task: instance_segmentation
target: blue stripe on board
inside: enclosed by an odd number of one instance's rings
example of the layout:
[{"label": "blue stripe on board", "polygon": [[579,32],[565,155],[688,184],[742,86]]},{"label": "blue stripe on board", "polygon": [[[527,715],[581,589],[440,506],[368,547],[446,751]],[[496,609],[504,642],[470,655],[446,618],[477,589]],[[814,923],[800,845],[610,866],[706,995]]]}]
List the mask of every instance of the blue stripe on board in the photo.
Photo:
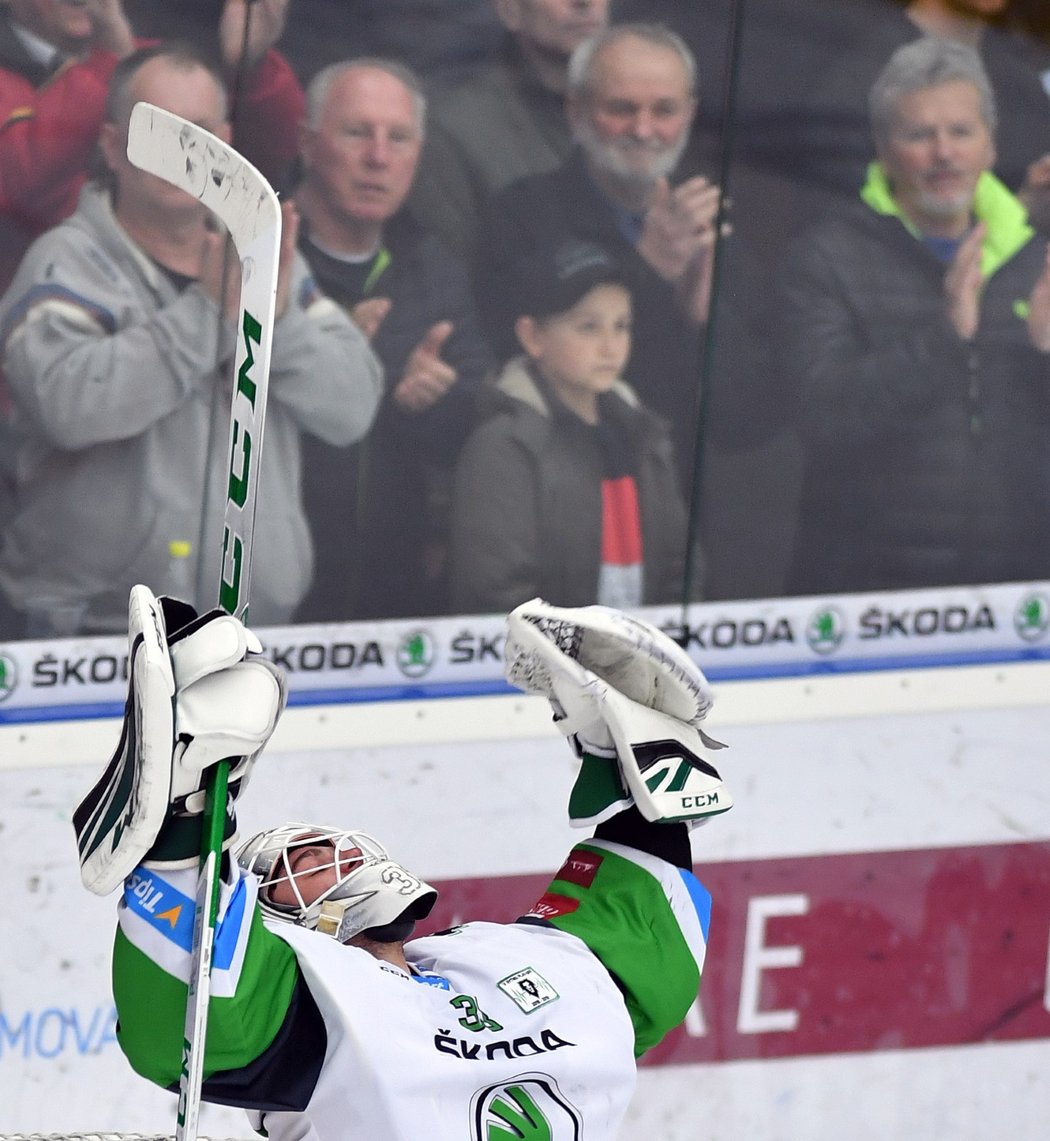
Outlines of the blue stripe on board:
[{"label": "blue stripe on board", "polygon": [[[714,682],[780,679],[980,665],[1010,664],[1050,660],[1050,646],[954,653],[798,662],[751,664],[721,667],[704,665],[705,675]],[[291,673],[290,706],[334,705],[518,694],[518,690],[501,679],[426,683],[416,681],[372,687],[295,688],[301,674]],[[125,702],[120,701],[44,706],[0,708],[0,724],[41,723],[60,721],[114,718],[123,716]]]}]

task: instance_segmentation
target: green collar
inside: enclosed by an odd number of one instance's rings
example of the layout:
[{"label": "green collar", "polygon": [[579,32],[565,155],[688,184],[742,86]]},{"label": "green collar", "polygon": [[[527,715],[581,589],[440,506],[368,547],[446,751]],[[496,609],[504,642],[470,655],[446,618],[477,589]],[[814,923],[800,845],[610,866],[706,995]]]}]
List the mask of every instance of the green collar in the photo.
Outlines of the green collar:
[{"label": "green collar", "polygon": [[[973,214],[988,227],[982,248],[982,275],[986,278],[992,275],[1032,238],[1034,231],[1028,223],[1024,205],[993,175],[985,170],[978,180],[974,197]],[[867,180],[861,191],[861,198],[876,213],[896,217],[914,237],[921,240],[922,234],[901,212],[892,192],[886,172],[879,162],[869,164]]]},{"label": "green collar", "polygon": [[363,292],[366,296],[374,289],[380,277],[391,264],[392,258],[388,250],[381,246],[376,255],[372,266],[363,285]]}]

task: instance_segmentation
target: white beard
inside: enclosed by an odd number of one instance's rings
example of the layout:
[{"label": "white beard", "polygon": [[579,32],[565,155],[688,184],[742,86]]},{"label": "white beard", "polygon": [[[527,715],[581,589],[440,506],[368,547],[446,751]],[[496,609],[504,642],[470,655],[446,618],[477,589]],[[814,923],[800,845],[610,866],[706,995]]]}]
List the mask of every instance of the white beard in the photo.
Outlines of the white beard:
[{"label": "white beard", "polygon": [[581,119],[573,125],[574,138],[582,148],[594,166],[625,183],[647,187],[654,184],[662,178],[668,178],[675,170],[688,142],[688,132],[684,132],[678,142],[670,146],[654,146],[643,144],[633,144],[633,149],[640,152],[644,149],[651,157],[646,167],[634,166],[624,158],[624,145],[610,143],[601,138],[587,121]]}]

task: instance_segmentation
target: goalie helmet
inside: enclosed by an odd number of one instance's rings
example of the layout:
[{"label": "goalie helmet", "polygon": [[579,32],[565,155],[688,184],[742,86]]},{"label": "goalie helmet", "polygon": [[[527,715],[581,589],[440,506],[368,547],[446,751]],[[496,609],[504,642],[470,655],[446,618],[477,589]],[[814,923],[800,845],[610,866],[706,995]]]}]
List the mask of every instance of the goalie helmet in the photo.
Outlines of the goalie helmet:
[{"label": "goalie helmet", "polygon": [[[266,917],[326,933],[342,943],[363,932],[378,941],[391,942],[407,938],[416,920],[427,917],[437,900],[437,891],[390,858],[385,850],[372,836],[360,831],[293,822],[259,833],[247,841],[238,852],[239,866],[259,877],[259,906]],[[306,849],[331,849],[331,859],[322,854],[309,862],[295,856]],[[274,900],[274,892],[281,885],[288,885],[279,892],[287,900]],[[318,877],[331,883],[317,892]]]}]

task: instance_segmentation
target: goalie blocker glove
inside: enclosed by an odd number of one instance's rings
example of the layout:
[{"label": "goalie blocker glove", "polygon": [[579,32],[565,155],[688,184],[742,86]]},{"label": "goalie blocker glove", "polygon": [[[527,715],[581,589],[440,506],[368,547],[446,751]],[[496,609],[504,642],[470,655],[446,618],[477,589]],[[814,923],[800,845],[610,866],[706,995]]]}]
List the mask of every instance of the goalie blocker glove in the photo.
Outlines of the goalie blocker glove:
[{"label": "goalie blocker glove", "polygon": [[725,747],[698,728],[714,703],[706,677],[682,649],[660,630],[623,612],[601,606],[559,609],[538,598],[518,606],[508,617],[504,656],[506,679],[525,692],[544,695],[553,707],[557,728],[568,737],[582,764],[569,800],[569,819],[576,828],[596,825],[633,804],[647,820],[655,822],[700,822],[731,808],[732,797],[705,753]]},{"label": "goalie blocker glove", "polygon": [[262,658],[260,641],[237,619],[217,609],[199,617],[191,606],[173,599],[155,597],[145,585],[132,588],[129,604],[129,688],[120,741],[103,775],[73,813],[83,885],[100,896],[112,892],[141,861],[168,867],[196,866],[199,860],[207,769],[223,759],[231,759],[223,848],[228,849],[237,838],[233,802],[246,782],[254,760],[274,730],[286,700],[285,680],[276,666]]}]

